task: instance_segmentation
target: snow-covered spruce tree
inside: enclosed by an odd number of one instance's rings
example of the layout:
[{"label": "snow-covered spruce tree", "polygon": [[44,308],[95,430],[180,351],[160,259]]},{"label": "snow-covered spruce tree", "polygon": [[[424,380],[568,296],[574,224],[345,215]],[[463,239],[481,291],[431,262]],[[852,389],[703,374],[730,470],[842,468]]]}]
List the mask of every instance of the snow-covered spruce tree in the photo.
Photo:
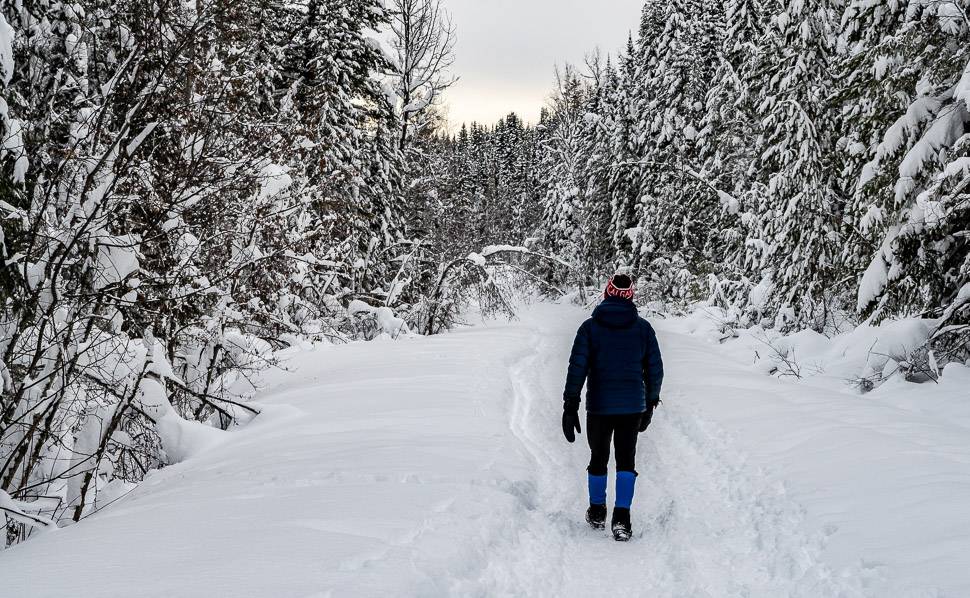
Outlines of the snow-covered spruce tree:
[{"label": "snow-covered spruce tree", "polygon": [[638,207],[642,186],[642,150],[640,92],[638,85],[638,52],[631,36],[627,41],[626,51],[621,55],[617,78],[617,85],[613,88],[610,100],[612,116],[612,132],[609,151],[613,161],[608,165],[609,176],[607,187],[609,192],[611,208],[611,224],[614,254],[613,267],[630,265],[635,258],[634,248],[638,234]]},{"label": "snow-covered spruce tree", "polygon": [[524,222],[531,219],[534,203],[530,201],[533,184],[530,165],[534,157],[530,154],[533,150],[530,143],[532,132],[517,114],[510,112],[497,126],[495,132],[495,172],[494,193],[496,201],[495,208],[497,214],[504,214],[504,218],[497,222],[496,226],[504,225],[507,230],[497,238],[503,237],[516,244],[522,244],[526,237]]},{"label": "snow-covered spruce tree", "polygon": [[748,227],[756,217],[753,211],[757,205],[754,200],[766,186],[766,177],[755,169],[755,142],[761,133],[761,124],[756,112],[752,88],[762,71],[762,53],[757,43],[763,39],[766,24],[762,3],[751,0],[732,0],[724,4],[725,30],[711,86],[707,94],[705,112],[697,143],[702,175],[720,197],[720,212],[714,222],[707,240],[706,253],[715,271],[711,291],[712,299],[739,317],[745,316],[736,309],[746,306],[751,288],[760,274],[745,258]]},{"label": "snow-covered spruce tree", "polygon": [[532,245],[536,224],[541,216],[541,205],[538,198],[537,165],[539,157],[539,144],[543,133],[526,123],[516,114],[520,130],[518,145],[514,158],[515,164],[513,169],[515,184],[513,198],[517,200],[514,205],[512,226],[514,231],[513,238],[523,245]]},{"label": "snow-covered spruce tree", "polygon": [[[490,245],[532,245],[540,212],[535,178],[538,132],[512,113],[489,128],[475,122],[464,124],[455,136],[440,133],[423,139],[421,150],[425,154],[420,168],[412,170],[413,183],[422,186],[421,207],[409,219],[414,240],[398,275],[414,286],[415,280],[423,281],[411,321],[413,329],[433,333],[449,327],[472,295],[503,312],[507,307],[495,292],[495,282],[483,275],[482,259],[492,265],[498,258],[466,259]],[[536,257],[519,252],[515,261],[524,262]],[[453,284],[461,279],[466,285]]]},{"label": "snow-covered spruce tree", "polygon": [[476,123],[464,124],[455,137],[443,136],[433,139],[428,148],[429,158],[425,175],[428,181],[430,199],[424,222],[425,240],[436,254],[451,258],[481,249],[481,242],[477,235],[479,200],[483,195],[478,174],[482,166],[479,144],[481,139],[477,132],[479,127]]},{"label": "snow-covered spruce tree", "polygon": [[720,4],[680,0],[661,5],[648,4],[643,14],[639,44],[638,81],[640,88],[642,126],[640,137],[643,149],[637,244],[634,263],[638,268],[643,286],[653,295],[670,295],[688,299],[696,294],[691,284],[693,275],[709,269],[704,253],[707,237],[717,216],[717,197],[699,175],[697,139],[704,113],[705,97],[716,61],[722,26]]},{"label": "snow-covered spruce tree", "polygon": [[367,0],[308,0],[305,8],[292,7],[297,30],[290,30],[292,41],[284,55],[285,75],[278,88],[286,94],[281,101],[292,105],[294,120],[304,138],[291,163],[300,165],[307,187],[301,190],[302,202],[309,207],[307,241],[318,245],[308,247],[318,259],[349,265],[336,296],[344,292],[364,296],[382,293],[381,282],[387,274],[386,249],[399,239],[403,223],[401,196],[403,174],[397,134],[387,99],[374,75],[391,68],[370,37],[386,17],[378,1]]},{"label": "snow-covered spruce tree", "polygon": [[471,236],[455,237],[456,242],[473,242],[472,246],[499,242],[521,244],[532,233],[539,212],[536,200],[535,166],[537,137],[534,128],[525,126],[519,116],[512,112],[489,129],[475,122],[469,126],[466,139],[460,143],[460,155],[455,156],[463,165],[459,170],[460,188],[455,191],[461,195],[457,199],[471,211]]},{"label": "snow-covered spruce tree", "polygon": [[610,192],[614,209],[614,245],[616,249],[626,248],[614,266],[627,266],[638,272],[643,253],[644,237],[653,233],[645,228],[652,225],[645,212],[646,203],[652,203],[650,197],[643,195],[654,190],[661,165],[655,159],[652,150],[658,140],[656,126],[662,119],[662,105],[660,85],[666,65],[663,60],[667,49],[661,45],[668,15],[668,7],[662,2],[647,2],[642,10],[636,43],[629,37],[625,56],[621,56],[620,80],[612,99],[614,135],[626,140],[624,144],[626,155],[610,167],[625,185],[610,184]]},{"label": "snow-covered spruce tree", "polygon": [[[842,258],[849,273],[860,275],[869,265],[879,249],[886,232],[900,208],[893,190],[898,173],[892,166],[915,141],[915,134],[910,134],[907,127],[892,127],[906,113],[914,99],[922,68],[911,61],[920,54],[914,46],[923,44],[922,28],[907,26],[907,5],[888,2],[867,3],[853,1],[848,4],[842,17],[843,27],[840,38],[841,64],[841,85],[839,101],[843,106],[845,135],[840,154],[843,165],[843,175],[848,182],[850,195],[845,218],[845,244]],[[882,143],[887,131],[896,130],[894,146]],[[918,115],[919,103],[912,119],[913,125],[930,114]]]},{"label": "snow-covered spruce tree", "polygon": [[583,162],[582,170],[585,174],[585,184],[580,186],[585,199],[586,225],[581,238],[581,261],[578,265],[583,272],[592,277],[608,275],[614,260],[610,194],[609,184],[614,160],[610,150],[614,124],[614,106],[611,102],[617,83],[617,73],[609,57],[601,70],[598,64],[593,64],[593,87],[588,94],[584,117],[584,133],[581,138],[580,157]]},{"label": "snow-covered spruce tree", "polygon": [[749,245],[750,257],[763,271],[764,301],[755,301],[777,328],[805,326],[823,330],[839,289],[834,287],[840,273],[841,224],[844,202],[835,162],[835,132],[839,130],[838,113],[831,109],[830,100],[835,89],[833,67],[835,7],[831,1],[816,2],[774,2],[770,25],[759,43],[766,53],[766,65],[754,95],[763,129],[757,147],[759,156],[754,168],[768,174],[767,186],[757,208],[758,220]]},{"label": "snow-covered spruce tree", "polygon": [[[868,158],[859,174],[851,217],[859,238],[848,258],[854,266],[858,259],[866,269],[859,283],[858,307],[862,315],[878,318],[900,315],[922,315],[942,318],[934,343],[942,360],[967,358],[970,315],[970,260],[968,195],[967,191],[970,138],[966,132],[970,121],[970,54],[967,50],[968,32],[966,5],[961,2],[911,2],[904,13],[892,6],[870,12],[867,7],[851,5],[846,17],[848,41],[860,38],[849,61],[851,81],[864,109],[887,95],[892,98],[886,115],[861,120],[857,151]],[[866,85],[866,76],[878,78],[877,85]],[[862,27],[871,24],[868,33]]]},{"label": "snow-covered spruce tree", "polygon": [[[584,110],[587,91],[580,76],[573,67],[567,67],[558,77],[558,86],[551,101],[551,107],[541,126],[544,132],[539,165],[543,215],[539,232],[541,249],[569,263],[578,264],[582,261],[582,239],[589,234],[587,226],[587,205],[582,183],[586,175],[582,156],[586,117]],[[551,268],[549,274],[565,275],[570,273]],[[559,283],[565,281],[552,279],[551,282]]]},{"label": "snow-covered spruce tree", "polygon": [[461,132],[453,137],[440,133],[427,148],[432,156],[429,160],[430,171],[425,175],[431,177],[432,194],[436,202],[429,228],[432,232],[431,238],[442,251],[455,251],[461,255],[478,249],[482,234],[480,221],[484,212],[486,188],[486,148],[487,132],[480,124],[474,122],[463,125]]}]

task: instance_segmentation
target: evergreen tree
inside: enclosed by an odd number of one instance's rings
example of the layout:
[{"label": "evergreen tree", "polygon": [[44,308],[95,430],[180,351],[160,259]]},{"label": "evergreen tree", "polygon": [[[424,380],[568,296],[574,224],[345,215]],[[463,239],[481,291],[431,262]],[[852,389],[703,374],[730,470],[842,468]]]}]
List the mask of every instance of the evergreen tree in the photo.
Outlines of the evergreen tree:
[{"label": "evergreen tree", "polygon": [[[872,251],[872,256],[858,284],[858,308],[862,314],[880,319],[891,315],[923,315],[943,318],[934,344],[949,358],[966,359],[970,314],[967,285],[970,278],[968,234],[970,217],[967,206],[967,178],[970,83],[966,74],[970,60],[967,23],[955,4],[922,4],[909,6],[904,14],[889,8],[871,13],[851,6],[846,19],[852,32],[873,21],[878,46],[868,37],[861,37],[857,54],[850,61],[852,78],[863,109],[888,94],[895,100],[886,116],[861,112],[860,133],[873,132],[857,151],[872,158],[861,168],[850,218],[861,241],[854,245],[850,263]],[[879,78],[878,85],[866,84],[867,67]],[[886,128],[887,119],[896,119]]]},{"label": "evergreen tree", "polygon": [[711,87],[707,95],[704,119],[698,138],[698,152],[704,178],[718,196],[717,216],[709,232],[706,253],[713,265],[717,282],[711,290],[713,297],[725,306],[744,308],[749,300],[749,292],[761,272],[745,259],[749,225],[755,221],[756,199],[766,188],[766,177],[754,169],[757,156],[754,149],[762,128],[753,97],[763,65],[758,41],[763,39],[766,25],[761,3],[753,0],[732,0],[724,5],[725,31]]},{"label": "evergreen tree", "polygon": [[[683,283],[690,280],[689,271],[698,274],[707,268],[705,254],[706,238],[716,215],[717,198],[698,178],[699,165],[697,140],[704,114],[705,96],[716,62],[721,29],[721,9],[718,3],[704,4],[694,0],[678,0],[666,4],[658,15],[656,7],[648,6],[641,23],[642,34],[652,36],[641,39],[641,113],[647,124],[640,133],[643,159],[639,224],[640,232],[636,250],[644,277],[652,293],[671,294],[685,298],[693,294],[693,289]],[[646,28],[651,25],[660,28],[651,34]]]},{"label": "evergreen tree", "polygon": [[840,153],[843,175],[851,184],[845,222],[846,242],[842,258],[850,271],[859,273],[869,265],[900,206],[893,191],[897,174],[891,166],[915,141],[914,136],[904,133],[894,148],[882,143],[884,135],[907,111],[915,96],[922,69],[908,66],[906,56],[919,56],[914,45],[923,43],[920,28],[906,28],[906,6],[888,2],[873,3],[853,1],[846,8],[842,19],[844,26],[840,36],[840,45],[844,58],[841,64],[839,100],[844,107],[845,138]]},{"label": "evergreen tree", "polygon": [[613,117],[609,153],[612,162],[608,165],[609,177],[607,185],[610,197],[611,213],[611,225],[615,255],[613,262],[615,266],[630,266],[634,259],[634,244],[640,231],[637,227],[642,173],[642,154],[638,136],[641,114],[638,108],[637,63],[637,51],[631,36],[628,40],[626,51],[621,57],[617,83],[610,99]]},{"label": "evergreen tree", "polygon": [[581,184],[585,173],[582,153],[585,116],[584,112],[586,89],[578,74],[573,68],[568,67],[560,76],[559,87],[554,96],[551,109],[543,123],[544,137],[542,148],[542,161],[538,164],[544,176],[540,182],[543,191],[542,204],[543,209],[541,229],[542,250],[573,264],[579,264],[582,260],[582,239],[589,234],[587,227],[586,199]]},{"label": "evergreen tree", "polygon": [[591,277],[607,273],[613,262],[613,239],[611,223],[610,183],[613,159],[611,152],[611,143],[614,127],[614,106],[611,102],[618,84],[618,75],[609,58],[606,65],[596,78],[595,86],[588,95],[580,153],[580,158],[583,162],[582,169],[585,174],[585,185],[581,185],[585,199],[586,227],[582,242],[580,270]]},{"label": "evergreen tree", "polygon": [[831,287],[839,275],[840,224],[844,201],[833,158],[836,150],[832,132],[839,130],[838,112],[828,106],[836,85],[832,75],[834,10],[830,1],[808,3],[794,2],[776,5],[776,12],[762,42],[768,53],[766,68],[762,76],[765,85],[755,95],[764,131],[759,140],[756,168],[768,174],[767,187],[758,207],[756,241],[751,247],[760,264],[769,292],[764,307],[777,326],[807,325],[820,330],[824,328],[831,305]]}]

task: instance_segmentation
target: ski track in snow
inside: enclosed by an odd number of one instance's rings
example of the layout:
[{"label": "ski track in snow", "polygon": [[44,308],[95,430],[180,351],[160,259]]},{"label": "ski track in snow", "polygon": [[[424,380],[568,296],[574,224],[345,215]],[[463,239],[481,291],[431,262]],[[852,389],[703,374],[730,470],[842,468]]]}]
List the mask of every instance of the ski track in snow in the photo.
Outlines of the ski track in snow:
[{"label": "ski track in snow", "polygon": [[571,446],[563,440],[559,423],[563,378],[572,336],[585,313],[572,307],[538,305],[524,313],[523,322],[488,326],[433,338],[359,344],[297,356],[298,373],[274,378],[264,396],[264,415],[219,446],[184,463],[154,473],[126,499],[78,525],[41,536],[0,554],[0,596],[106,598],[134,596],[151,597],[315,598],[345,596],[642,596],[680,598],[941,598],[954,595],[931,588],[893,588],[885,564],[858,559],[836,571],[827,562],[826,547],[838,529],[823,517],[810,517],[786,486],[784,472],[762,470],[733,437],[700,410],[716,398],[705,387],[735,375],[734,398],[786,389],[771,378],[732,373],[735,365],[695,338],[659,327],[668,373],[662,405],[638,447],[638,481],[633,510],[634,538],[628,543],[614,542],[608,530],[594,531],[585,524],[587,447],[585,433]]}]

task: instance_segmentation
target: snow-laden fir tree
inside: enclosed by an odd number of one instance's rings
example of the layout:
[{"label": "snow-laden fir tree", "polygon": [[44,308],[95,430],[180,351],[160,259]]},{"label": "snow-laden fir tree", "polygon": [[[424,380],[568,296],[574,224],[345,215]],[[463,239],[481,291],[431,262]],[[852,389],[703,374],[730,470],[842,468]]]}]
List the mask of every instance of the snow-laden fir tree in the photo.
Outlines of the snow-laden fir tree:
[{"label": "snow-laden fir tree", "polygon": [[[904,127],[892,127],[909,109],[916,96],[917,83],[923,69],[906,58],[919,55],[915,47],[924,43],[921,29],[907,25],[907,4],[898,2],[872,2],[852,1],[846,7],[842,19],[843,26],[839,40],[841,53],[839,103],[843,106],[844,140],[839,152],[850,195],[845,218],[845,245],[842,258],[850,271],[861,272],[871,263],[894,216],[899,209],[893,189],[897,174],[891,166],[916,140]],[[896,130],[894,146],[882,142],[889,130]],[[917,112],[924,102],[915,105]]]},{"label": "snow-laden fir tree", "polygon": [[770,25],[759,43],[767,54],[765,68],[753,92],[763,128],[757,145],[758,157],[754,168],[767,173],[767,187],[758,201],[756,229],[749,243],[750,256],[760,265],[762,272],[760,309],[779,327],[807,326],[823,330],[832,304],[840,271],[841,221],[844,204],[843,194],[834,160],[836,145],[833,132],[839,130],[839,114],[829,106],[835,87],[833,61],[837,16],[832,1],[824,0],[816,2],[774,2]]},{"label": "snow-laden fir tree", "polygon": [[637,58],[638,52],[631,36],[627,41],[626,52],[621,55],[617,78],[617,84],[612,90],[612,135],[609,152],[611,161],[606,167],[609,172],[608,188],[611,206],[611,223],[614,253],[613,266],[628,266],[635,258],[634,248],[639,231],[637,227],[642,175],[642,146],[639,132],[641,123],[640,98],[637,82],[638,63]]},{"label": "snow-laden fir tree", "polygon": [[[970,214],[967,191],[970,137],[967,132],[970,121],[970,58],[965,4],[961,2],[910,2],[903,15],[888,6],[878,15],[895,17],[878,21],[882,37],[880,48],[864,54],[861,63],[881,75],[880,87],[866,86],[870,102],[880,94],[894,93],[894,122],[885,129],[874,148],[868,145],[870,160],[863,166],[857,185],[855,210],[856,226],[871,242],[872,256],[858,285],[858,310],[879,319],[894,315],[922,315],[942,318],[934,344],[945,359],[966,359],[970,314]],[[847,16],[862,20],[869,14],[860,10]]]},{"label": "snow-laden fir tree", "polygon": [[584,132],[581,138],[580,158],[583,162],[582,169],[586,177],[580,184],[585,203],[586,225],[581,239],[583,260],[579,265],[580,270],[593,280],[607,271],[613,262],[613,237],[611,225],[611,205],[609,184],[614,157],[611,152],[611,141],[615,124],[614,118],[615,106],[612,102],[618,82],[618,76],[609,56],[602,67],[594,61],[592,65],[593,87],[588,94],[584,116]]},{"label": "snow-laden fir tree", "polygon": [[542,205],[541,246],[543,251],[574,264],[582,263],[583,239],[590,234],[588,226],[587,199],[584,192],[583,181],[586,176],[584,156],[587,120],[585,111],[587,88],[574,68],[568,67],[559,75],[559,84],[551,103],[551,107],[542,124],[543,140],[540,149],[542,157],[538,165],[541,173]]},{"label": "snow-laden fir tree", "polygon": [[760,271],[745,259],[748,228],[755,218],[753,200],[763,191],[766,180],[764,174],[754,169],[756,159],[755,142],[760,134],[760,123],[751,89],[763,67],[758,41],[763,39],[766,24],[762,3],[751,0],[732,0],[724,5],[725,29],[711,86],[707,94],[703,125],[698,136],[698,155],[704,178],[719,198],[718,215],[712,224],[706,252],[710,257],[715,272],[711,291],[712,299],[728,309],[747,306],[753,278],[759,277]]},{"label": "snow-laden fir tree", "polygon": [[661,5],[646,5],[641,23],[639,83],[641,87],[641,113],[644,125],[639,133],[643,149],[637,265],[653,292],[685,298],[694,293],[689,280],[709,267],[705,254],[706,242],[717,215],[717,197],[699,174],[698,131],[702,125],[706,95],[716,62],[722,26],[720,3],[707,4],[692,0],[679,0]]}]

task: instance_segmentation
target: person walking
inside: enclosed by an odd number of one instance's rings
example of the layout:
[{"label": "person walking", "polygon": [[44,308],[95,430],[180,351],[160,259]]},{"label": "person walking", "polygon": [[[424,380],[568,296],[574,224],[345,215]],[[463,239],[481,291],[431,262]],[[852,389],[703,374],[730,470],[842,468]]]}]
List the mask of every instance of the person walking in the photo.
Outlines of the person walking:
[{"label": "person walking", "polygon": [[602,301],[578,330],[571,351],[565,387],[562,426],[566,441],[575,442],[575,433],[581,433],[579,410],[582,388],[586,384],[586,433],[591,454],[588,469],[589,506],[585,519],[595,529],[605,529],[608,467],[612,443],[615,453],[616,474],[614,506],[611,527],[615,540],[628,541],[632,535],[630,512],[636,480],[635,459],[638,434],[645,431],[651,422],[654,410],[660,403],[660,394],[663,377],[663,364],[656,334],[648,321],[640,317],[632,300],[635,291],[632,279],[624,274],[616,274],[608,281]]}]

